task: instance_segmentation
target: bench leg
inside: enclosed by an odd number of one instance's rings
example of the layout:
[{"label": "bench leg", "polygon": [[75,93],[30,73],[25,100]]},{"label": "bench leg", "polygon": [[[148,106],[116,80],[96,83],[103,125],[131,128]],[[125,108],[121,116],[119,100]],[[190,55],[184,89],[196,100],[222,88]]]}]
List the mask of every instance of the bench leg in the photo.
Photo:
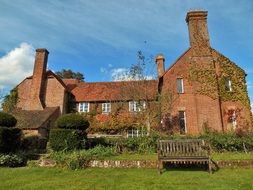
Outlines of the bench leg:
[{"label": "bench leg", "polygon": [[208,163],[208,167],[209,173],[213,173],[212,172],[211,160],[209,160]]},{"label": "bench leg", "polygon": [[160,159],[158,162],[158,169],[160,175],[162,173],[163,163]]}]

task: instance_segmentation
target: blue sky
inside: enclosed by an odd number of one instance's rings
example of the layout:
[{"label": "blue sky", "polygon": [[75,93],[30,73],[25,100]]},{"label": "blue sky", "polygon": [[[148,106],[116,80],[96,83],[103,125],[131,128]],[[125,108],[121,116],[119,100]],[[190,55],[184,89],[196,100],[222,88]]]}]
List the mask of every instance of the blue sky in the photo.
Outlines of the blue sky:
[{"label": "blue sky", "polygon": [[[9,0],[0,0],[0,88],[7,90],[13,87],[32,72],[35,48],[47,48],[49,52],[48,68],[56,72],[64,68],[82,72],[85,76],[85,81],[103,81],[112,80],[112,76],[137,62],[137,51],[142,50],[148,59],[162,52],[166,58],[166,69],[182,53],[189,47],[188,30],[185,18],[187,11],[194,9],[203,9],[208,11],[208,28],[212,47],[219,51],[246,70],[247,76],[248,89],[253,103],[253,19],[253,0],[214,0],[210,1],[196,0],[111,0],[81,0],[77,1],[67,0],[63,1]],[[149,75],[154,73],[156,68],[153,61],[148,61],[147,70]]]}]

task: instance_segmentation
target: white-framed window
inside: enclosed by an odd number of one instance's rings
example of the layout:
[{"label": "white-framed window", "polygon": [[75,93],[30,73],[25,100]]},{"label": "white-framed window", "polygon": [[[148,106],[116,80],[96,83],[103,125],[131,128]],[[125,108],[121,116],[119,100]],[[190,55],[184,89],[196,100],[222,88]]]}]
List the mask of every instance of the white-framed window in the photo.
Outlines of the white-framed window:
[{"label": "white-framed window", "polygon": [[141,129],[128,129],[127,134],[127,138],[142,137],[148,136],[147,135],[147,130]]},{"label": "white-framed window", "polygon": [[107,103],[109,102],[105,103],[102,103],[102,113],[110,113],[111,111],[111,103]]},{"label": "white-framed window", "polygon": [[146,108],[146,102],[144,101],[129,101],[129,111],[132,112],[139,112]]},{"label": "white-framed window", "polygon": [[179,116],[178,119],[179,117],[179,124],[180,134],[185,134],[187,132],[186,129],[186,115],[185,111],[180,111],[178,112]]},{"label": "white-framed window", "polygon": [[90,108],[89,102],[80,102],[78,107],[78,111],[81,112],[89,112],[89,106]]},{"label": "white-framed window", "polygon": [[232,90],[232,83],[230,79],[229,78],[225,78],[225,90],[231,92]]},{"label": "white-framed window", "polygon": [[177,78],[176,81],[177,88],[177,92],[181,94],[181,93],[185,93],[184,92],[183,79],[181,78]]}]

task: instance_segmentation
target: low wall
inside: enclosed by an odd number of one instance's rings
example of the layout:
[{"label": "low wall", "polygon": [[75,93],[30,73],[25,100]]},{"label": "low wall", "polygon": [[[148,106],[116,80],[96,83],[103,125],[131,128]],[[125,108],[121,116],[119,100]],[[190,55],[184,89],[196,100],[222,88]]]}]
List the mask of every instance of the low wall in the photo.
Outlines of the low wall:
[{"label": "low wall", "polygon": [[[123,160],[119,161],[109,160],[93,160],[89,162],[88,167],[108,168],[157,168],[157,161],[133,161]],[[253,160],[226,160],[222,161],[216,161],[212,164],[215,166],[215,165],[219,167],[219,168],[234,167],[253,167]]]},{"label": "low wall", "polygon": [[[140,161],[126,160],[90,160],[87,166],[89,167],[100,168],[157,168],[157,161],[155,160],[150,160],[146,161],[144,160]],[[226,168],[248,167],[253,167],[253,160],[225,160],[223,161],[216,161],[213,163],[213,167],[216,168]],[[50,159],[40,159],[37,164],[42,167],[54,167],[57,165],[55,161]]]},{"label": "low wall", "polygon": [[90,167],[107,168],[156,168],[157,166],[157,162],[155,161],[136,161],[120,160],[93,160],[89,162],[88,166]]}]

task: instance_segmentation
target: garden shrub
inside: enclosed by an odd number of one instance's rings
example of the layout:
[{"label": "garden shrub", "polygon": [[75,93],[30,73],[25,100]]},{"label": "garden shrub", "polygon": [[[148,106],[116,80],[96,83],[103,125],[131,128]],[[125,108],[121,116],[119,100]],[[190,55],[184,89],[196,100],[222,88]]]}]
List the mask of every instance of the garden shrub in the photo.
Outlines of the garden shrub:
[{"label": "garden shrub", "polygon": [[87,119],[83,116],[79,114],[72,113],[70,114],[66,114],[62,116],[57,119],[56,123],[59,128],[70,129],[86,130],[89,126],[89,123]]},{"label": "garden shrub", "polygon": [[31,151],[42,150],[46,148],[47,142],[47,138],[45,138],[35,135],[31,135],[33,136],[27,136],[22,139],[21,144],[21,149],[24,151]]},{"label": "garden shrub", "polygon": [[26,164],[26,160],[24,156],[16,154],[0,154],[0,167],[4,166],[5,167],[16,167],[25,166]]},{"label": "garden shrub", "polygon": [[12,115],[4,112],[0,112],[0,126],[7,127],[14,127],[16,125],[17,121]]},{"label": "garden shrub", "polygon": [[110,147],[105,147],[100,145],[88,150],[73,151],[71,152],[66,152],[62,151],[56,152],[51,153],[50,158],[56,161],[58,167],[62,167],[71,169],[72,170],[80,169],[83,168],[87,167],[88,164],[90,160],[95,159],[103,159],[110,156],[114,156],[117,155],[114,149]]},{"label": "garden shrub", "polygon": [[54,129],[50,131],[49,139],[50,147],[55,151],[67,151],[79,149],[83,147],[84,147],[85,139],[87,138],[87,134],[84,132],[79,130],[65,129]]},{"label": "garden shrub", "polygon": [[253,133],[244,134],[243,136],[239,136],[235,133],[234,132],[226,133],[210,132],[206,134],[201,137],[203,138],[209,142],[214,150],[217,151],[252,151],[253,149]]},{"label": "garden shrub", "polygon": [[98,138],[88,139],[88,142],[89,148],[92,148],[99,145],[105,146],[112,147],[119,153],[131,152],[136,153],[147,153],[156,152],[157,146],[157,142],[158,136],[156,135],[151,135],[147,137],[123,138]]},{"label": "garden shrub", "polygon": [[103,159],[104,157],[108,157],[117,155],[116,151],[114,147],[107,147],[100,145],[97,146],[91,149],[89,149],[86,151],[86,155],[94,159]]},{"label": "garden shrub", "polygon": [[0,127],[0,153],[8,153],[17,151],[20,147],[21,141],[21,137],[22,133],[21,129],[17,128]]}]

